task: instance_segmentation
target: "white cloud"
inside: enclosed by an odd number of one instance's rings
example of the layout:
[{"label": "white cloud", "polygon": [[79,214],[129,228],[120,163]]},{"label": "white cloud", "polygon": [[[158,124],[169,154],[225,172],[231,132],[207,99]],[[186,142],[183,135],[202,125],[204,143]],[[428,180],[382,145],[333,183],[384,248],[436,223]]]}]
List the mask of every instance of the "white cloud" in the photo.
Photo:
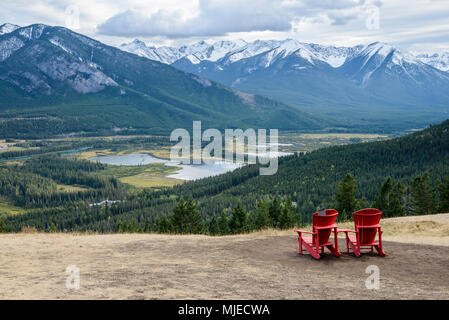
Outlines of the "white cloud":
[{"label": "white cloud", "polygon": [[342,11],[361,7],[365,4],[365,0],[327,0],[323,1],[301,0],[257,0],[199,0],[196,16],[187,17],[183,9],[161,9],[149,15],[142,11],[132,10],[127,10],[112,17],[98,27],[99,34],[135,37],[139,36],[143,37],[162,36],[169,38],[180,38],[196,36],[222,36],[233,32],[272,31],[278,32],[291,30],[294,21],[303,18],[323,14],[327,15],[340,24],[344,24],[354,18],[354,12],[350,16]]},{"label": "white cloud", "polygon": [[[449,16],[449,0],[383,0],[381,4],[379,0],[234,0],[111,0],[0,0],[0,23],[9,22],[21,25],[36,23],[65,26],[66,17],[65,12],[69,4],[78,6],[80,14],[80,25],[76,31],[113,45],[117,45],[136,37],[161,45],[177,45],[202,39],[209,40],[242,38],[249,41],[257,39],[278,39],[293,38],[306,42],[342,45],[353,45],[379,41],[389,42],[407,49],[432,51],[433,49],[449,50],[449,29],[447,17]],[[379,28],[367,29],[366,22],[369,6],[376,6],[380,8],[379,15],[380,21]]]}]

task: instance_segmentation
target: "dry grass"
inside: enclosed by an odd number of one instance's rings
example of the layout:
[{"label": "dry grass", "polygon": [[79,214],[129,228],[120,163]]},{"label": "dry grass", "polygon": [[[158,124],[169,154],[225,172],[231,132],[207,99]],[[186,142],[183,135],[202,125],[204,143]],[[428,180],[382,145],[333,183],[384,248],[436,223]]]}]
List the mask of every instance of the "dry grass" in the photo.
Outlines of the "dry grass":
[{"label": "dry grass", "polygon": [[38,233],[37,229],[34,227],[25,226],[21,228],[21,233],[32,234]]},{"label": "dry grass", "polygon": [[[307,254],[301,256],[297,254],[297,239],[292,230],[279,231],[269,229],[246,235],[215,237],[200,235],[115,234],[106,235],[81,233],[63,234],[35,233],[34,228],[25,228],[19,234],[0,234],[1,252],[0,259],[0,299],[336,299],[449,299],[449,246],[435,246],[432,241],[444,239],[449,221],[449,214],[438,215],[385,219],[381,222],[385,232],[384,248],[388,256],[384,258],[366,253],[359,259],[345,252],[339,259],[326,252],[320,261],[314,260]],[[366,267],[374,264],[380,268],[380,290],[369,290],[365,287]],[[76,291],[67,289],[65,285],[67,277],[65,270],[70,265],[76,265],[80,270],[80,289]],[[423,244],[415,244],[417,239],[421,239]],[[351,227],[349,222],[340,226]],[[424,244],[431,237],[431,244]]]},{"label": "dry grass", "polygon": [[[300,257],[297,253],[297,241],[295,235],[279,236],[253,234],[236,236],[212,237],[197,235],[116,234],[108,235],[20,233],[0,235],[2,250],[0,257],[0,299],[336,299],[448,299],[449,283],[448,271],[449,247],[404,244],[386,241],[383,246],[388,255],[384,258],[364,253],[360,259],[345,253],[338,259],[326,252],[320,261],[314,260],[307,254]],[[375,264],[381,269],[381,290],[366,290],[366,267]],[[70,265],[76,265],[80,271],[80,290],[68,290],[65,285],[67,277],[66,268]]]},{"label": "dry grass", "polygon": [[[449,214],[432,214],[434,215],[413,216],[390,218],[385,218],[381,220],[384,240],[390,241],[412,243],[428,244],[449,246]],[[251,233],[254,235],[288,236],[293,234],[293,230],[282,230],[269,228]],[[354,229],[354,222],[346,222],[344,223],[337,223],[338,227],[344,229]],[[299,229],[309,230],[313,227],[309,226],[302,227]]]}]

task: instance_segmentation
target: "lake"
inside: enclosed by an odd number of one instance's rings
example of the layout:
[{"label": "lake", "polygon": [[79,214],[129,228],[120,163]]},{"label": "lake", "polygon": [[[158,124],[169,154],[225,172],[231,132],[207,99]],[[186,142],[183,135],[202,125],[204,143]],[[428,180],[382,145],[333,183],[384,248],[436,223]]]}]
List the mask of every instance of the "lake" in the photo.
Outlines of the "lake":
[{"label": "lake", "polygon": [[104,156],[96,156],[88,158],[93,161],[105,164],[114,165],[134,166],[151,164],[154,163],[162,163],[168,166],[180,167],[181,168],[175,172],[165,177],[183,180],[195,180],[221,174],[232,171],[244,165],[242,164],[223,161],[216,161],[211,164],[192,165],[184,164],[179,164],[179,162],[161,159],[148,154],[135,153],[135,154]]},{"label": "lake", "polygon": [[[131,166],[146,165],[154,163],[162,163],[168,166],[179,167],[180,169],[173,173],[165,177],[183,180],[195,180],[218,175],[230,172],[245,165],[245,164],[226,161],[215,161],[209,165],[204,163],[200,165],[188,164],[181,164],[178,162],[155,157],[149,154],[136,153],[134,154],[103,156],[99,156],[89,157],[90,160],[105,164],[121,166]],[[266,152],[258,153],[259,157],[267,157],[271,158],[291,155],[294,153],[277,151],[279,152]],[[248,155],[250,153],[244,153]]]},{"label": "lake", "polygon": [[218,175],[233,171],[234,170],[243,166],[245,164],[222,161],[216,161],[212,164],[190,165],[178,164],[174,162],[167,162],[166,165],[173,166],[181,167],[181,169],[172,174],[166,176],[166,177],[179,179],[184,180],[195,180],[199,179]]}]

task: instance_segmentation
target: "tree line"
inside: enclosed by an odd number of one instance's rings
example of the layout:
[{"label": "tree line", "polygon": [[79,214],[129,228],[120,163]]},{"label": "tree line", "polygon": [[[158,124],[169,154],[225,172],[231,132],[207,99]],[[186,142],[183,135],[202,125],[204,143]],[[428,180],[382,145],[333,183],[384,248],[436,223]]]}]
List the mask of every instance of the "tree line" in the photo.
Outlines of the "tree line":
[{"label": "tree line", "polygon": [[[6,182],[6,195],[13,198],[17,189],[19,195],[31,194],[33,198],[43,190],[25,214],[6,217],[5,224],[10,231],[20,231],[21,226],[33,226],[40,230],[46,231],[53,224],[57,230],[109,232],[126,231],[179,232],[173,224],[172,215],[181,198],[194,201],[196,213],[201,216],[204,226],[203,233],[224,234],[233,233],[237,230],[249,231],[267,227],[280,227],[280,222],[266,221],[263,207],[270,208],[276,198],[280,208],[289,207],[287,203],[291,201],[291,213],[295,224],[306,224],[311,222],[311,214],[320,208],[333,207],[340,211],[340,219],[347,219],[353,211],[365,207],[376,207],[384,211],[386,217],[447,211],[448,197],[447,193],[449,172],[447,161],[449,157],[449,121],[441,124],[407,136],[385,141],[324,148],[310,153],[279,158],[279,171],[273,176],[259,176],[259,165],[248,165],[226,174],[185,183],[169,188],[136,190],[113,180],[108,180],[106,189],[89,186],[85,189],[100,192],[83,199],[73,194],[60,197],[74,197],[78,200],[41,200],[51,194],[55,195],[54,188],[59,183],[69,184],[77,182],[74,172],[78,172],[80,177],[97,176],[109,177],[98,174],[103,170],[99,167],[91,171],[83,169],[86,164],[79,164],[79,169],[65,159],[46,161],[29,160],[24,163],[23,168],[7,166],[0,181]],[[111,206],[92,207],[88,205],[94,198],[103,201],[105,197],[124,200]],[[56,164],[59,160],[62,167],[67,165],[67,170],[59,170]],[[43,185],[43,189],[33,189],[33,184]],[[23,198],[21,205],[25,205],[31,198]],[[240,220],[231,217],[246,216]],[[33,182],[26,181],[28,175]]]}]

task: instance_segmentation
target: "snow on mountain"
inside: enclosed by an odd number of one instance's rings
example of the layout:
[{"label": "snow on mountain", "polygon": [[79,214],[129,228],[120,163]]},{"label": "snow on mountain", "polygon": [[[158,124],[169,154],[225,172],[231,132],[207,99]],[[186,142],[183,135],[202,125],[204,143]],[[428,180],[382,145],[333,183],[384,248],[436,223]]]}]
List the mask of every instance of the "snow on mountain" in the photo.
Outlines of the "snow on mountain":
[{"label": "snow on mountain", "polygon": [[14,51],[18,50],[24,46],[24,42],[20,39],[16,37],[11,37],[11,38],[0,41],[0,63],[8,58],[9,58]]},{"label": "snow on mountain", "polygon": [[125,44],[121,45],[120,48],[121,49],[125,51],[131,52],[139,56],[154,60],[160,60],[157,58],[159,58],[154,52],[155,47],[147,47],[144,42],[141,41],[137,39],[134,40],[134,41],[130,43],[125,46]]},{"label": "snow on mountain", "polygon": [[123,44],[118,48],[150,59],[165,63],[171,64],[183,58],[185,58],[193,64],[198,64],[202,61],[207,61],[216,62],[221,59],[225,60],[224,64],[231,64],[240,60],[253,57],[262,54],[267,54],[265,67],[271,66],[272,61],[294,54],[308,61],[312,64],[314,60],[324,61],[335,68],[339,67],[350,57],[360,50],[361,46],[357,46],[352,48],[346,47],[324,46],[315,44],[301,43],[294,39],[278,40],[258,40],[249,43],[243,40],[227,41],[220,41],[210,44],[204,41],[198,42],[191,45],[184,45],[178,48],[165,46],[157,48],[153,46],[148,46],[143,42],[137,39],[130,43]]},{"label": "snow on mountain", "polygon": [[[160,47],[148,46],[141,41],[135,40],[128,44],[123,44],[120,49],[131,52],[144,57],[173,65],[180,69],[217,80],[222,78],[216,72],[226,74],[230,72],[228,77],[232,78],[234,74],[241,72],[233,81],[242,81],[241,77],[245,74],[250,74],[260,69],[267,69],[281,61],[291,57],[288,67],[292,70],[307,70],[323,63],[337,70],[341,70],[350,78],[354,80],[362,86],[366,86],[377,71],[408,78],[414,82],[420,82],[424,74],[434,77],[445,77],[444,74],[434,73],[428,65],[443,71],[449,71],[449,53],[438,55],[416,55],[402,51],[389,44],[379,42],[351,47],[339,47],[300,42],[292,39],[284,40],[256,40],[248,43],[243,40],[229,41],[220,41],[210,44],[204,41],[178,47]],[[239,71],[232,67],[238,62],[244,62],[245,67]],[[277,72],[276,66],[272,72]],[[287,67],[283,61],[283,68]]]},{"label": "snow on mountain", "polygon": [[8,23],[3,23],[5,24],[0,25],[0,35],[1,35],[13,32],[14,31],[19,28],[20,28],[20,26]]},{"label": "snow on mountain", "polygon": [[353,47],[343,47],[327,46],[316,44],[305,44],[308,49],[320,60],[325,62],[332,66],[333,68],[337,68],[344,64],[347,60],[351,58],[360,52],[363,47],[361,45]]},{"label": "snow on mountain", "polygon": [[395,74],[399,77],[406,77],[415,82],[419,82],[418,78],[422,78],[422,73],[432,73],[429,69],[430,67],[414,57],[412,54],[404,52],[392,46],[392,45],[380,42],[375,42],[363,47],[348,60],[344,67],[347,71],[346,73],[351,75],[352,78],[358,80],[362,86],[367,85],[373,75],[379,72],[386,73],[391,75]]},{"label": "snow on mountain", "polygon": [[177,48],[165,46],[160,47],[148,46],[143,42],[137,39],[130,43],[121,44],[120,49],[131,53],[167,64],[171,64],[180,59],[185,57],[195,64],[205,60],[214,62],[225,56],[225,55],[246,45],[247,44],[244,40],[228,41],[219,41],[212,44],[202,41],[189,45],[184,45]]},{"label": "snow on mountain", "polygon": [[[41,24],[30,25],[30,26],[17,28],[11,32],[3,34],[0,40],[0,69],[4,72],[0,72],[0,79],[16,86],[27,92],[37,91],[41,90],[44,94],[49,95],[53,93],[52,81],[67,84],[78,93],[92,93],[101,91],[106,87],[118,86],[116,82],[101,71],[101,67],[93,63],[91,54],[83,58],[75,52],[73,44],[75,38],[80,36],[63,28],[51,27]],[[18,60],[27,64],[27,68],[22,71],[22,64],[17,64]],[[26,50],[18,51],[25,46]],[[90,42],[95,45],[95,41]]]},{"label": "snow on mountain", "polygon": [[417,59],[433,67],[442,71],[449,71],[449,52],[445,52],[440,54],[439,53],[429,54],[425,53],[421,53],[415,54],[416,59]]}]

